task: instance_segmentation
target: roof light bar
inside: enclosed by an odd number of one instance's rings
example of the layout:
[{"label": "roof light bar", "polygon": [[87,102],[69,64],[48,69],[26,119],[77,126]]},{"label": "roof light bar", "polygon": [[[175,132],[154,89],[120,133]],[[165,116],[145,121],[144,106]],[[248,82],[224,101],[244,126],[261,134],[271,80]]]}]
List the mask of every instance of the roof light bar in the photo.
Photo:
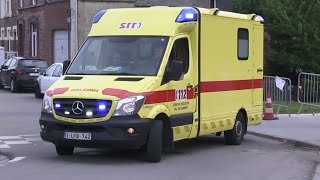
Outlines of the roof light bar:
[{"label": "roof light bar", "polygon": [[93,19],[92,23],[94,23],[92,24],[98,23],[101,18],[107,11],[108,10],[100,10],[95,16]]},{"label": "roof light bar", "polygon": [[180,23],[185,22],[190,22],[197,21],[198,19],[198,11],[194,8],[184,8],[180,13],[175,21]]}]

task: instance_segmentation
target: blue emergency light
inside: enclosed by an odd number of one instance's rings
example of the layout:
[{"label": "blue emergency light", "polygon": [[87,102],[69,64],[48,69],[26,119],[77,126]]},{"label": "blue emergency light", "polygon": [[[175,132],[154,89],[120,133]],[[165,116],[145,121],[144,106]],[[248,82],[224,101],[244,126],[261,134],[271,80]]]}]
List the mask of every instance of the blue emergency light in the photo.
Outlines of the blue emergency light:
[{"label": "blue emergency light", "polygon": [[60,109],[62,106],[60,102],[55,102],[54,105],[55,109]]},{"label": "blue emergency light", "polygon": [[95,16],[93,19],[93,22],[92,23],[94,24],[98,22],[99,22],[99,21],[103,15],[108,11],[106,10],[100,10]]},{"label": "blue emergency light", "polygon": [[198,11],[194,8],[184,8],[180,13],[175,21],[180,23],[185,22],[190,22],[197,21],[198,19]]},{"label": "blue emergency light", "polygon": [[97,111],[101,113],[105,113],[109,110],[107,109],[108,107],[107,101],[97,101],[96,107],[97,105]]}]

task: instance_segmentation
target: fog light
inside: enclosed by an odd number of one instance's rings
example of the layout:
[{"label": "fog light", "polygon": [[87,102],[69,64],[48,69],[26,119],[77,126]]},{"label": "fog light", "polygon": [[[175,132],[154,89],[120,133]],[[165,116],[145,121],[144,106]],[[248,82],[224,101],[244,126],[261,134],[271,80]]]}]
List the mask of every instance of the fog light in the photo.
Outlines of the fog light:
[{"label": "fog light", "polygon": [[45,126],[44,125],[40,125],[41,130],[44,130],[45,128]]},{"label": "fog light", "polygon": [[129,134],[133,134],[135,130],[132,128],[128,128],[127,131]]},{"label": "fog light", "polygon": [[68,111],[63,112],[67,115],[69,115],[71,113]]},{"label": "fog light", "polygon": [[91,117],[93,114],[93,112],[91,111],[87,111],[86,114],[86,116]]}]

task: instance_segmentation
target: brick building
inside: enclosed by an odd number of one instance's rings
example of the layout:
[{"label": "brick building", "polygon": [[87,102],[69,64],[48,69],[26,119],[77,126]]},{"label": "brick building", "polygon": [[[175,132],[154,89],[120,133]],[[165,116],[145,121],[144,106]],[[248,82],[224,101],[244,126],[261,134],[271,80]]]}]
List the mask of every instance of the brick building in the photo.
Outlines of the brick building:
[{"label": "brick building", "polygon": [[17,1],[0,0],[0,46],[4,47],[6,52],[10,51],[13,52],[17,52],[18,39],[17,28],[17,24],[18,10],[19,6]]},{"label": "brick building", "polygon": [[69,51],[70,17],[69,12],[70,2],[66,0],[1,0],[1,13],[0,26],[1,28],[0,45],[5,47],[5,51],[14,52],[20,56],[31,58],[39,58],[47,60],[50,63],[57,62],[61,62],[69,58]]}]

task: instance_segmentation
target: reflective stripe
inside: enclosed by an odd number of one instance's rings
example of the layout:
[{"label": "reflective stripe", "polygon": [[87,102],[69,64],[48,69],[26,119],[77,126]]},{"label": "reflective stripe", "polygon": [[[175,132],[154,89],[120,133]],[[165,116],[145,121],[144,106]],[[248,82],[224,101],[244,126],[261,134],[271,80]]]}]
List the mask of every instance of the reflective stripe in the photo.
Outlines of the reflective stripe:
[{"label": "reflective stripe", "polygon": [[267,98],[266,103],[272,103],[272,102],[271,98]]},{"label": "reflective stripe", "polygon": [[273,113],[273,109],[271,108],[266,108],[265,111],[265,113]]}]

